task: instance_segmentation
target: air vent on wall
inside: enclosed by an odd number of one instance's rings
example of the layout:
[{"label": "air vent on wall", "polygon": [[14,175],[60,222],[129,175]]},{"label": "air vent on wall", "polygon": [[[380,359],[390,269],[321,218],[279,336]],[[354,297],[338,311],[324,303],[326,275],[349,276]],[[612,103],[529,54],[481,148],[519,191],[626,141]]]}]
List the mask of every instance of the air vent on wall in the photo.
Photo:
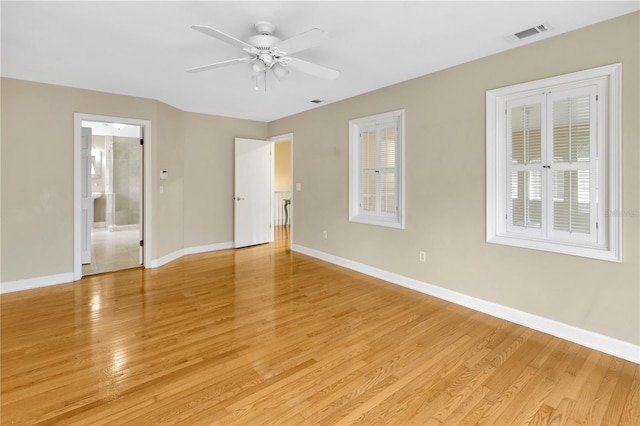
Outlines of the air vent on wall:
[{"label": "air vent on wall", "polygon": [[526,29],[517,33],[513,34],[513,36],[520,40],[540,33],[548,31],[550,28],[548,24],[541,24],[534,27]]}]

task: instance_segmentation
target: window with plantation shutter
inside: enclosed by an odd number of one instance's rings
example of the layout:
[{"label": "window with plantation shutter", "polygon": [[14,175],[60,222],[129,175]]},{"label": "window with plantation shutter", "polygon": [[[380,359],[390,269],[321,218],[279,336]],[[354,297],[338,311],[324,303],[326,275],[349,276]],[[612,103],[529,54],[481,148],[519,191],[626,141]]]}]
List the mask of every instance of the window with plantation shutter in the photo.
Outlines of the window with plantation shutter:
[{"label": "window with plantation shutter", "polygon": [[403,111],[395,111],[350,121],[350,221],[403,228],[402,189],[402,130]]},{"label": "window with plantation shutter", "polygon": [[497,243],[621,262],[621,219],[611,212],[620,211],[620,64],[489,91],[487,93],[487,241]]}]

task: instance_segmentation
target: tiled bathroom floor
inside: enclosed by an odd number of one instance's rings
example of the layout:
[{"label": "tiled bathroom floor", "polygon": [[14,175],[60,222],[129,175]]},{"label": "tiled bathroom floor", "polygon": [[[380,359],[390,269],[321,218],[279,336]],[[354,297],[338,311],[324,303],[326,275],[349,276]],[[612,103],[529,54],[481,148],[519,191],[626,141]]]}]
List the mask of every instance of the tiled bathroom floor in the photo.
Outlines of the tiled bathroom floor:
[{"label": "tiled bathroom floor", "polygon": [[122,230],[110,232],[105,228],[97,228],[92,231],[92,261],[90,264],[82,265],[82,276],[125,269],[140,266],[139,251],[140,251],[139,240],[140,242],[139,230]]}]

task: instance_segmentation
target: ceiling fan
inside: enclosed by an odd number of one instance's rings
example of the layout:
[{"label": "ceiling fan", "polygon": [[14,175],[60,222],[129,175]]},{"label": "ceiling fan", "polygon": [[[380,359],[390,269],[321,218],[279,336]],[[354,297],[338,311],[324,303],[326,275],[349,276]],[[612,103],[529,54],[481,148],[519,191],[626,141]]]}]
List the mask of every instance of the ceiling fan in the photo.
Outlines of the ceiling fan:
[{"label": "ceiling fan", "polygon": [[240,48],[245,52],[247,56],[188,69],[187,72],[200,72],[235,64],[240,63],[249,63],[255,82],[255,89],[259,90],[261,84],[266,88],[267,69],[271,70],[278,80],[283,78],[288,74],[290,68],[322,79],[333,80],[339,77],[339,71],[289,56],[291,54],[317,46],[328,37],[328,33],[318,28],[314,28],[285,40],[281,40],[272,34],[276,28],[272,23],[265,21],[259,21],[253,26],[258,33],[248,39],[247,43],[221,31],[205,25],[191,25],[192,28],[202,33]]}]

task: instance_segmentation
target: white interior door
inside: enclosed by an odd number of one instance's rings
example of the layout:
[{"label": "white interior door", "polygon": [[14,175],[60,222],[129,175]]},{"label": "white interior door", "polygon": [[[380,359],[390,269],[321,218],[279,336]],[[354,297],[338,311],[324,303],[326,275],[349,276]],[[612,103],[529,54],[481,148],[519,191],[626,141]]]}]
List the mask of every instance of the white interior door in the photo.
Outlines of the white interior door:
[{"label": "white interior door", "polygon": [[92,160],[91,156],[92,136],[91,129],[83,127],[81,138],[81,232],[81,260],[82,264],[86,264],[91,263],[91,234],[93,222],[93,204],[91,180],[91,168]]},{"label": "white interior door", "polygon": [[271,215],[272,185],[272,158],[271,153],[272,141],[259,140],[235,138],[235,169],[234,210],[234,244],[236,248],[265,243],[272,241]]}]

